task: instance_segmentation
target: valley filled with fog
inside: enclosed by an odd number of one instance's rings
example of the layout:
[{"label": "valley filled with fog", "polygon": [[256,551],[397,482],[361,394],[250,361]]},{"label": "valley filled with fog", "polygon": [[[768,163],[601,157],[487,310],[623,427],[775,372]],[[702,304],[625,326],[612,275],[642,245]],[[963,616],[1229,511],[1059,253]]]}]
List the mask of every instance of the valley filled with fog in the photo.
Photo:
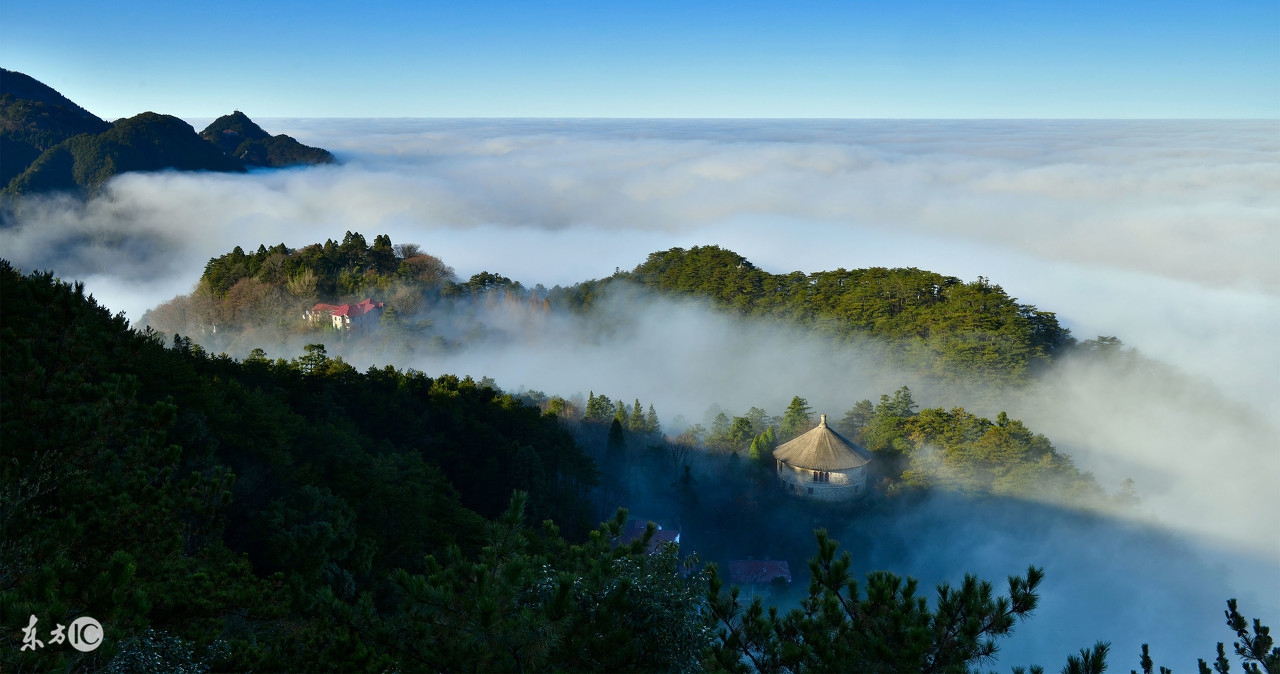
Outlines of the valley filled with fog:
[{"label": "valley filled with fog", "polygon": [[[1149,641],[1158,663],[1186,669],[1230,637],[1221,617],[1225,599],[1238,596],[1244,612],[1274,626],[1280,618],[1280,543],[1274,517],[1280,473],[1280,353],[1273,341],[1280,328],[1280,126],[1273,122],[1061,122],[418,120],[278,120],[270,125],[339,156],[339,165],[233,175],[175,173],[123,174],[87,204],[65,198],[30,198],[14,210],[0,234],[0,249],[17,266],[83,280],[98,299],[137,323],[147,310],[192,289],[210,257],[263,244],[299,247],[354,231],[418,244],[466,277],[487,270],[532,285],[567,285],[633,268],[655,250],[715,243],[774,273],[868,267],[916,267],[971,280],[984,276],[1021,301],[1055,313],[1079,340],[1114,335],[1137,353],[1123,364],[1064,358],[1024,390],[955,392],[900,370],[855,347],[799,329],[730,316],[698,301],[625,294],[611,295],[591,317],[529,316],[505,306],[476,307],[494,337],[445,352],[410,343],[379,352],[342,354],[360,368],[389,363],[426,372],[492,377],[501,388],[573,397],[595,392],[655,404],[665,427],[701,421],[713,405],[737,415],[756,405],[776,415],[797,395],[836,418],[857,402],[909,385],[922,407],[964,407],[991,418],[1003,410],[1049,438],[1110,493],[1132,477],[1142,501],[1126,518],[1064,511],[1042,502],[972,501],[940,493],[905,510],[877,511],[832,533],[855,551],[857,573],[879,568],[955,584],[967,571],[998,581],[1035,563],[1047,569],[1041,608],[1004,643],[1000,665],[1055,662],[1098,639],[1111,640],[1116,668],[1136,667],[1138,644]],[[258,345],[272,357],[298,356],[302,342],[278,340]]]}]

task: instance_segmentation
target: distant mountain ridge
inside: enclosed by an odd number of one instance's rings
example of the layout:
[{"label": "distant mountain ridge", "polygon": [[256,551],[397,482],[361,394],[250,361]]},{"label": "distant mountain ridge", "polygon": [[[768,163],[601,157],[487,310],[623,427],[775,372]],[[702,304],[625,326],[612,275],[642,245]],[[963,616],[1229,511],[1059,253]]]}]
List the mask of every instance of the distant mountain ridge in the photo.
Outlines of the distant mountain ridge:
[{"label": "distant mountain ridge", "polygon": [[75,104],[51,88],[24,74],[0,68],[0,188],[7,185],[49,149],[67,139],[80,134],[98,134],[106,131],[111,125]]},{"label": "distant mountain ridge", "polygon": [[260,167],[281,167],[303,164],[333,163],[334,159],[331,153],[323,149],[307,146],[284,134],[272,136],[255,123],[245,114],[238,110],[218,118],[201,132],[200,137],[216,146],[225,154],[240,160],[247,166]]},{"label": "distant mountain ridge", "polygon": [[64,108],[80,117],[104,124],[107,123],[79,106],[55,90],[41,82],[25,74],[0,68],[0,95],[11,95],[16,99],[30,100],[52,106]]},{"label": "distant mountain ridge", "polygon": [[177,117],[149,112],[109,123],[93,115],[52,88],[23,73],[0,69],[0,183],[5,194],[14,195],[54,191],[68,191],[95,194],[108,179],[123,172],[171,169],[197,171],[243,172],[249,168],[274,168],[334,162],[334,156],[326,150],[305,145],[284,134],[272,136],[239,111],[219,118],[201,133]]}]

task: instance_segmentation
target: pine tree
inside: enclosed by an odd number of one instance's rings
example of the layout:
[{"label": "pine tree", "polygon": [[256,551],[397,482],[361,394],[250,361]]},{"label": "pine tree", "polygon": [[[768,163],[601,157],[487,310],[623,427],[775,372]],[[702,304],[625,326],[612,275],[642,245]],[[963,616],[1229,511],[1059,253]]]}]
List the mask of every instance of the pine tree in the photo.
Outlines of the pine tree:
[{"label": "pine tree", "polygon": [[[837,543],[823,530],[817,530],[818,554],[809,562],[813,575],[808,597],[788,613],[764,608],[760,597],[747,601],[736,588],[726,593],[717,567],[708,567],[708,589],[704,613],[715,625],[716,641],[703,663],[706,669],[738,671],[969,671],[971,665],[988,660],[997,650],[995,639],[1009,635],[1017,621],[1031,613],[1038,604],[1037,588],[1043,577],[1042,569],[1030,567],[1024,577],[1010,576],[1008,596],[995,596],[993,585],[968,574],[958,588],[943,584],[937,587],[936,609],[930,609],[925,597],[917,595],[918,582],[881,571],[869,573],[864,592],[849,572],[853,562],[848,552],[836,557]],[[1098,660],[1090,652],[1090,665]]]},{"label": "pine tree", "polygon": [[847,435],[852,439],[856,439],[861,429],[868,423],[875,413],[875,409],[870,400],[865,399],[858,402],[846,412],[840,424],[839,430]]},{"label": "pine tree", "polygon": [[782,436],[788,439],[793,438],[808,429],[811,424],[811,408],[804,398],[795,396],[787,408],[781,423]]},{"label": "pine tree", "polygon": [[633,432],[645,432],[646,428],[646,424],[643,409],[639,400],[635,399],[631,413],[627,423],[627,430]]},{"label": "pine tree", "polygon": [[613,402],[605,395],[596,396],[590,391],[586,408],[584,412],[584,419],[591,421],[602,422],[607,422],[616,416]]},{"label": "pine tree", "polygon": [[654,406],[650,403],[645,422],[645,430],[649,433],[656,433],[660,432],[660,425]]},{"label": "pine tree", "polygon": [[734,417],[728,433],[728,438],[732,445],[735,451],[739,449],[753,437],[751,421],[745,417]]},{"label": "pine tree", "polygon": [[751,443],[748,454],[749,458],[754,462],[763,462],[764,453],[761,448],[763,444],[763,436],[756,436]]},{"label": "pine tree", "polygon": [[722,411],[717,414],[713,420],[709,438],[708,439],[708,444],[728,444],[730,441],[729,434],[731,426],[729,417]]}]

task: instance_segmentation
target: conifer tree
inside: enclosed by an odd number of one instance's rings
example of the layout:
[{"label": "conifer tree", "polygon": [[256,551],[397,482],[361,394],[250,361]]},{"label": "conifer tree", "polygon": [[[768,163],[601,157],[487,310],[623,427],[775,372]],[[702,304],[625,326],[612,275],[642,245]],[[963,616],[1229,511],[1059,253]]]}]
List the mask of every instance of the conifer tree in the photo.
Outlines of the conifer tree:
[{"label": "conifer tree", "polygon": [[591,421],[602,422],[607,422],[615,417],[615,409],[612,401],[606,395],[595,396],[593,392],[589,392],[589,396],[586,408],[584,412],[584,419]]},{"label": "conifer tree", "polygon": [[750,420],[745,417],[734,417],[728,433],[728,438],[735,451],[739,449],[753,437],[752,428]]},{"label": "conifer tree", "polygon": [[781,424],[781,433],[784,438],[790,439],[807,430],[811,423],[811,416],[812,410],[805,398],[794,396],[783,417]]},{"label": "conifer tree", "polygon": [[875,408],[869,399],[865,399],[858,402],[850,409],[846,413],[841,421],[839,430],[847,435],[851,439],[856,439],[861,429],[868,423],[875,413]]},{"label": "conifer tree", "polygon": [[646,425],[644,412],[640,402],[637,397],[634,402],[632,410],[627,423],[627,430],[634,432],[646,432]]},{"label": "conifer tree", "polygon": [[773,450],[777,448],[778,444],[777,435],[773,426],[768,426],[762,436],[764,443],[762,449],[767,453],[771,454]]},{"label": "conifer tree", "polygon": [[748,454],[749,458],[754,462],[763,462],[764,453],[761,449],[762,444],[762,436],[757,436],[752,439]]}]

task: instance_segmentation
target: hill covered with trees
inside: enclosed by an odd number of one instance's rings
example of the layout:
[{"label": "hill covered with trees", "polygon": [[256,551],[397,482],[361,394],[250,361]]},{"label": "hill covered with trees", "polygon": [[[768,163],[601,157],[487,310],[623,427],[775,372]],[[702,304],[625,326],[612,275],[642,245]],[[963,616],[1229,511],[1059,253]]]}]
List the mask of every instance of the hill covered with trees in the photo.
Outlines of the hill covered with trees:
[{"label": "hill covered with trees", "polygon": [[65,140],[43,152],[32,164],[11,180],[7,189],[12,195],[53,191],[72,191],[95,192],[111,177],[128,171],[150,171],[166,169],[234,172],[246,170],[240,163],[224,155],[215,147],[199,138],[189,124],[175,117],[148,112],[113,123],[109,129],[99,134],[81,134]]},{"label": "hill covered with trees", "polygon": [[[316,345],[294,360],[212,356],[184,337],[164,344],[155,333],[134,330],[74,286],[40,273],[24,275],[0,260],[0,431],[5,451],[0,467],[0,623],[21,627],[37,616],[39,637],[86,614],[107,625],[109,640],[90,654],[48,643],[23,650],[23,631],[10,629],[0,660],[10,670],[353,670],[762,671],[873,670],[968,671],[1035,610],[1042,573],[1037,567],[1010,579],[1006,597],[977,577],[939,589],[930,603],[914,581],[885,572],[870,573],[864,589],[850,577],[851,561],[820,531],[807,597],[791,612],[773,611],[725,586],[715,568],[684,567],[673,546],[648,555],[649,532],[631,545],[614,545],[626,513],[594,530],[585,525],[587,494],[603,475],[557,417],[472,379],[371,368],[362,374]],[[1227,616],[1239,659],[1273,670],[1280,658],[1265,626],[1249,623],[1230,601]],[[908,391],[885,397],[860,428],[909,423],[919,432],[948,424],[913,410]],[[1071,659],[1067,671],[1102,672],[1108,648],[1101,642]],[[629,412],[636,438],[651,432],[635,404],[627,409],[596,399],[589,424],[602,424],[607,408]],[[606,451],[629,451],[614,440],[623,425],[613,417]],[[785,420],[786,427],[802,427],[803,403]]]},{"label": "hill covered with trees", "polygon": [[[428,573],[428,554],[478,550],[487,535],[484,519],[503,513],[514,489],[525,490],[525,513],[536,521],[552,519],[578,540],[590,526],[584,499],[597,478],[595,466],[554,418],[467,378],[387,370],[357,371],[317,346],[293,361],[212,357],[185,338],[163,345],[154,333],[134,331],[75,287],[42,275],[23,276],[1,260],[0,427],[5,455],[0,474],[0,621],[11,626],[31,613],[64,623],[86,610],[122,637],[152,627],[197,641],[201,647],[226,638],[236,667],[277,670],[303,666],[298,653],[330,636],[318,602],[330,599],[393,601],[392,572]],[[5,647],[5,662],[54,662]],[[102,666],[114,653],[110,650],[81,660],[84,667]],[[342,644],[307,655],[317,667]],[[364,658],[359,647],[344,658]]]},{"label": "hill covered with trees", "polygon": [[176,117],[148,112],[111,123],[101,120],[51,88],[22,73],[0,69],[0,184],[9,195],[57,191],[70,191],[93,195],[109,178],[124,172],[168,169],[231,172],[243,172],[248,167],[280,167],[333,162],[333,156],[325,150],[305,146],[286,135],[270,136],[241,112],[219,118],[199,136],[191,126]]},{"label": "hill covered with trees", "polygon": [[85,110],[44,84],[22,73],[0,69],[0,186],[6,186],[46,151],[67,139],[82,134],[99,134],[110,128],[110,124]]},{"label": "hill covered with trees", "polygon": [[[924,270],[876,268],[783,274],[764,273],[738,254],[713,246],[657,252],[631,271],[566,287],[529,287],[488,270],[461,282],[444,262],[413,244],[395,245],[383,234],[370,243],[359,233],[347,232],[343,239],[291,249],[282,244],[248,253],[239,249],[210,260],[195,292],[159,306],[143,320],[163,331],[197,334],[217,323],[224,349],[239,331],[260,329],[264,325],[288,332],[300,330],[301,311],[315,302],[348,302],[370,297],[388,303],[398,321],[427,311],[444,313],[461,301],[495,297],[545,310],[590,315],[604,295],[630,288],[661,296],[703,301],[747,320],[782,322],[857,344],[875,355],[925,379],[957,387],[1016,387],[1029,383],[1045,366],[1073,348],[1075,340],[1053,313],[1024,304],[985,278],[970,282]],[[433,332],[424,329],[417,335],[427,341]]]},{"label": "hill covered with trees", "polygon": [[288,135],[282,134],[272,136],[238,110],[218,118],[200,133],[200,137],[216,146],[226,155],[242,161],[246,166],[275,168],[306,164],[333,163],[334,157],[326,150],[304,145]]},{"label": "hill covered with trees", "polygon": [[1059,324],[1054,314],[1020,302],[984,277],[972,282],[916,268],[878,268],[773,274],[760,270],[742,256],[714,245],[654,252],[634,270],[570,287],[552,295],[553,301],[588,310],[597,297],[615,283],[631,283],[668,295],[706,299],[727,311],[748,317],[776,319],[807,326],[847,339],[887,346],[885,355],[925,375],[942,380],[1010,384],[1026,383],[1039,369],[1075,343],[1068,330]]}]

